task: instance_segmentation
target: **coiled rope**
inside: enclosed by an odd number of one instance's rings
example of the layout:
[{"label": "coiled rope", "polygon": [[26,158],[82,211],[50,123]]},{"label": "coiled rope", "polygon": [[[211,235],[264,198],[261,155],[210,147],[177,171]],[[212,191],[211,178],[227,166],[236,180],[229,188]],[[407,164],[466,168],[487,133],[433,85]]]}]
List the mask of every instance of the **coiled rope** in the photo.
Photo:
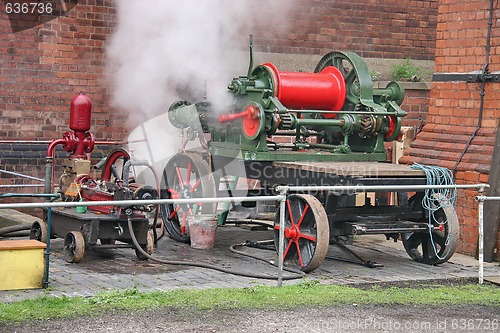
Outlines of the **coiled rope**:
[{"label": "coiled rope", "polygon": [[[448,256],[450,248],[449,245],[452,239],[452,221],[448,221],[448,218],[453,218],[453,216],[447,216],[447,220],[443,221],[438,220],[435,213],[442,209],[444,210],[455,205],[456,195],[456,188],[441,189],[426,189],[425,194],[422,200],[422,208],[428,211],[428,223],[430,240],[435,254],[438,259],[442,260]],[[425,165],[415,163],[410,167],[413,169],[422,170],[426,174],[427,185],[443,185],[452,186],[456,185],[453,179],[453,174],[451,170],[442,167]],[[448,229],[444,245],[446,246],[447,250],[444,256],[440,256],[435,244],[433,237],[433,230],[437,224],[440,229],[447,225]]]}]

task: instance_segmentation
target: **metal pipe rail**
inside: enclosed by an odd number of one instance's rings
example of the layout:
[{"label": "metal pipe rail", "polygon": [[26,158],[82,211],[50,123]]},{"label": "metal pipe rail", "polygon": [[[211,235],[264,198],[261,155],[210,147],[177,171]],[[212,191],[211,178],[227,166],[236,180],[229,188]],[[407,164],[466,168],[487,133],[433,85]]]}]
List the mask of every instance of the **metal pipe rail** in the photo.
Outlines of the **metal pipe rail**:
[{"label": "metal pipe rail", "polygon": [[[500,200],[500,197],[487,197],[483,196],[484,190],[491,186],[488,184],[458,184],[454,185],[391,185],[351,186],[278,186],[274,189],[282,195],[286,196],[288,192],[326,191],[349,191],[356,192],[379,191],[391,192],[392,191],[418,191],[436,189],[476,189],[479,195],[475,198],[479,203],[479,245],[479,284],[483,284],[484,278],[484,269],[483,265],[484,258],[483,249],[484,245],[483,206],[485,200]],[[280,217],[280,247],[279,252],[282,253],[283,249],[282,241],[283,241],[281,232],[284,227],[284,217]],[[284,200],[280,209],[279,210],[284,211]]]},{"label": "metal pipe rail", "polygon": [[82,206],[115,206],[120,207],[152,204],[156,205],[163,204],[186,204],[207,203],[230,202],[242,202],[265,201],[278,201],[286,198],[280,194],[275,196],[266,196],[244,197],[229,197],[207,198],[174,199],[162,199],[140,200],[123,200],[101,201],[68,202],[54,202],[32,203],[14,203],[0,204],[0,209],[17,208],[47,208],[64,207],[66,208]]},{"label": "metal pipe rail", "polygon": [[378,191],[390,192],[393,191],[419,191],[437,189],[477,189],[479,193],[490,187],[488,184],[458,184],[456,185],[368,185],[366,186],[362,185],[318,186],[277,186],[275,190],[281,194],[292,192],[321,191],[350,191],[355,192]]},{"label": "metal pipe rail", "polygon": [[478,248],[479,270],[479,284],[484,284],[484,201],[500,201],[500,197],[491,197],[479,195],[475,198],[478,203],[478,215],[479,241]]},{"label": "metal pipe rail", "polygon": [[[67,202],[54,202],[32,203],[16,203],[0,204],[0,209],[27,208],[47,208],[48,211],[47,216],[48,231],[46,261],[46,267],[44,287],[48,287],[49,279],[50,236],[51,230],[50,224],[51,214],[51,209],[58,207],[66,207],[66,208],[82,206],[116,206],[120,207],[127,206],[153,204],[157,205],[162,204],[185,204],[208,203],[231,202],[278,201],[280,201],[281,208],[280,225],[280,244],[284,244],[284,217],[286,195],[277,195],[275,196],[236,197],[203,198],[181,199],[161,199],[139,200],[125,200],[103,201]],[[279,251],[278,276],[278,286],[282,286],[283,272],[284,268],[283,263],[283,246],[281,246]]]},{"label": "metal pipe rail", "polygon": [[[116,206],[120,207],[127,206],[152,204],[156,205],[163,204],[187,204],[204,203],[237,202],[274,201],[280,201],[280,219],[278,261],[278,286],[282,286],[283,266],[285,210],[286,199],[288,192],[325,191],[352,191],[356,192],[373,191],[419,191],[435,189],[477,189],[479,195],[476,198],[480,204],[479,215],[480,213],[480,235],[482,235],[482,203],[485,200],[500,200],[500,197],[485,197],[482,195],[485,189],[490,187],[488,184],[464,184],[462,185],[412,185],[368,186],[278,186],[274,189],[280,194],[273,196],[237,197],[203,198],[181,199],[166,199],[132,200],[98,201],[74,202],[55,202],[33,203],[16,203],[0,204],[0,209],[15,208],[49,208],[61,207],[94,206]],[[482,264],[480,260],[480,283],[482,283]],[[483,246],[480,242],[480,250]],[[50,236],[48,242],[50,247]],[[481,250],[480,252],[480,258],[482,258]]]}]

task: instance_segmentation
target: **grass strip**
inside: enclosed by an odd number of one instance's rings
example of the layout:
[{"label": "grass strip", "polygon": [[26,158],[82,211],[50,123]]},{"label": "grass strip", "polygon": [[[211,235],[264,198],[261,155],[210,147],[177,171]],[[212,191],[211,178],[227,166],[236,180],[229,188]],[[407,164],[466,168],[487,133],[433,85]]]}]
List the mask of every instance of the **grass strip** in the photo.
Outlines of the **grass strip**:
[{"label": "grass strip", "polygon": [[120,310],[140,310],[167,307],[209,309],[283,309],[307,306],[327,306],[347,304],[372,305],[380,304],[393,305],[397,304],[438,305],[474,304],[479,305],[500,306],[500,288],[490,285],[430,286],[407,288],[394,287],[384,288],[377,286],[366,289],[340,285],[321,285],[316,282],[303,282],[296,285],[279,288],[275,287],[257,286],[249,288],[233,288],[198,290],[178,290],[162,292],[141,292],[136,288],[119,291],[104,292],[91,297],[64,297],[45,296],[33,299],[9,303],[0,303],[0,323],[19,322],[89,315],[97,315],[102,312]]}]

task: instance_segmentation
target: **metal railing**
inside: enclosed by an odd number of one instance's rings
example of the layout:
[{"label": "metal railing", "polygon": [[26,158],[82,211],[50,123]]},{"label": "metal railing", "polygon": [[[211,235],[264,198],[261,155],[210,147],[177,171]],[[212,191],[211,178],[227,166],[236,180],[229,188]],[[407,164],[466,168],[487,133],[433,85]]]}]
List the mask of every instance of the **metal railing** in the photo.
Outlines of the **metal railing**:
[{"label": "metal railing", "polygon": [[17,188],[38,187],[43,187],[44,185],[45,180],[43,179],[19,173],[6,170],[1,170],[0,168],[0,173],[2,173],[19,177],[36,181],[43,183],[41,184],[18,184],[0,185],[0,188]]},{"label": "metal railing", "polygon": [[[395,192],[399,192],[420,191],[432,189],[476,189],[479,195],[475,198],[479,201],[480,247],[480,268],[479,275],[480,283],[483,283],[482,245],[484,240],[482,238],[484,234],[482,228],[482,203],[486,200],[500,200],[500,197],[483,197],[484,190],[488,188],[489,184],[464,184],[462,185],[422,185],[358,186],[279,186],[274,189],[280,194],[272,196],[236,197],[203,198],[181,199],[166,199],[132,200],[100,201],[72,202],[17,203],[0,204],[0,209],[33,208],[46,208],[49,210],[56,207],[63,207],[67,208],[81,206],[100,206],[104,205],[121,207],[126,206],[134,206],[151,204],[155,205],[166,204],[185,204],[208,203],[232,203],[266,201],[279,201],[280,203],[278,263],[278,286],[282,286],[284,266],[283,267],[285,216],[285,206],[288,192],[334,191],[341,192],[372,192],[376,191]],[[50,233],[50,225],[48,222],[48,236]],[[50,236],[46,239],[50,247]]]}]

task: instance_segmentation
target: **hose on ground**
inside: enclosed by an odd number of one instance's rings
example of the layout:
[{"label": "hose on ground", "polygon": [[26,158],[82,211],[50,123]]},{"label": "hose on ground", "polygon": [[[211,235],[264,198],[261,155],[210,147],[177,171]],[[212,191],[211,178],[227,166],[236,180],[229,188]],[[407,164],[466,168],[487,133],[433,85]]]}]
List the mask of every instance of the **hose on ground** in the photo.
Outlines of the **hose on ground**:
[{"label": "hose on ground", "polygon": [[[31,224],[18,224],[20,225],[16,225],[0,228],[0,237],[20,237],[29,236],[29,231],[31,228]],[[24,231],[28,231],[27,233]]]},{"label": "hose on ground", "polygon": [[[210,269],[229,274],[252,278],[274,280],[278,280],[277,276],[236,271],[198,262],[169,260],[166,260],[154,257],[147,253],[139,244],[133,230],[131,217],[128,217],[128,229],[134,245],[139,252],[146,258],[159,263],[173,265],[180,265],[196,267]],[[296,274],[294,275],[284,275],[281,279],[286,280],[300,279],[307,275],[304,272],[287,268],[283,268],[287,271]],[[243,244],[235,244],[230,247],[232,252],[252,257],[268,263],[269,262],[261,258],[255,257],[244,253],[235,249],[236,246],[240,246]]]}]

